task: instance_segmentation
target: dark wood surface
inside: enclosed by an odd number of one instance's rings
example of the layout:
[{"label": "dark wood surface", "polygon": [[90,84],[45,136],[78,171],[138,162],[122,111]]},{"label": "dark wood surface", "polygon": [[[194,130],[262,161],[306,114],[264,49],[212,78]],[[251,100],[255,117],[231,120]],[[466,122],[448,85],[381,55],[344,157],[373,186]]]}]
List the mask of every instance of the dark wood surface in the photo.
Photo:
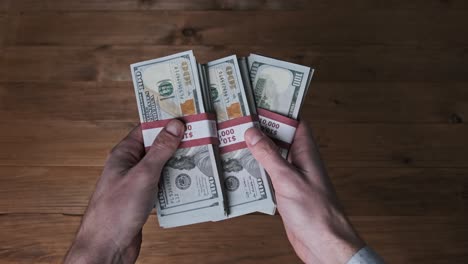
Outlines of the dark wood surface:
[{"label": "dark wood surface", "polygon": [[[303,117],[312,127],[340,198],[353,223],[367,241],[390,263],[465,263],[468,258],[468,58],[468,2],[461,0],[374,1],[314,0],[218,0],[139,0],[96,1],[30,0],[0,0],[0,263],[60,263],[73,237],[107,153],[138,121],[129,68],[130,63],[193,49],[199,61],[203,62],[234,53],[244,55],[255,52],[314,67],[316,71],[304,108]],[[283,231],[280,217],[254,214],[227,221],[165,230],[158,228],[153,215],[145,227],[140,263],[299,263]]]}]

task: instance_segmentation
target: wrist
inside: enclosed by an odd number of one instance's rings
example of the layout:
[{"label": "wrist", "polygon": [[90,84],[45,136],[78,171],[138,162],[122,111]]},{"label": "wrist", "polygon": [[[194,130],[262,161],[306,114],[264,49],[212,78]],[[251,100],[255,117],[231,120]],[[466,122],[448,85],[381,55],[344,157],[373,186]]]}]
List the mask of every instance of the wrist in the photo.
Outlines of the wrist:
[{"label": "wrist", "polygon": [[324,263],[347,263],[355,253],[365,246],[365,243],[355,231],[350,223],[344,216],[340,215],[341,216],[334,216],[333,219],[323,224],[321,230],[318,234],[322,238],[319,243],[313,247],[316,251],[314,255],[318,257]]},{"label": "wrist", "polygon": [[[364,246],[364,242],[355,231],[341,209],[330,202],[331,203],[325,203],[327,206],[318,207],[306,214],[296,214],[295,217],[289,217],[294,214],[287,215],[286,220],[286,230],[289,238],[296,252],[305,263],[337,263],[342,264],[348,262],[354,254]],[[304,208],[299,211],[304,213],[308,211]],[[305,204],[302,201],[300,205]]]},{"label": "wrist", "polygon": [[327,238],[326,243],[328,247],[327,249],[324,249],[324,251],[329,253],[325,259],[334,260],[333,262],[330,261],[330,263],[346,263],[351,259],[351,257],[363,247],[365,246],[365,242],[361,239],[359,237],[354,231],[350,230],[337,230],[333,233],[330,233]]},{"label": "wrist", "polygon": [[103,236],[101,236],[97,233],[85,233],[81,227],[65,259],[65,263],[121,263],[121,256],[120,251],[116,244],[111,240],[107,239]]}]

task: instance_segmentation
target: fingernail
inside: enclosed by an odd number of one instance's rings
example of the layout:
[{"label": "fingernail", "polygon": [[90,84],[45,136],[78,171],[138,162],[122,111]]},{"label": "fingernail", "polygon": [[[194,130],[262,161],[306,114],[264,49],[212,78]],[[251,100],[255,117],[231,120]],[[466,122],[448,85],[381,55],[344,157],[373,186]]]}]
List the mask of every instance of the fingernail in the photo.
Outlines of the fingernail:
[{"label": "fingernail", "polygon": [[259,129],[255,128],[249,128],[246,132],[246,140],[248,144],[252,146],[256,144],[261,140],[264,135],[263,134]]},{"label": "fingernail", "polygon": [[179,137],[182,133],[183,129],[183,125],[180,121],[176,120],[172,120],[166,125],[165,130],[174,136]]}]

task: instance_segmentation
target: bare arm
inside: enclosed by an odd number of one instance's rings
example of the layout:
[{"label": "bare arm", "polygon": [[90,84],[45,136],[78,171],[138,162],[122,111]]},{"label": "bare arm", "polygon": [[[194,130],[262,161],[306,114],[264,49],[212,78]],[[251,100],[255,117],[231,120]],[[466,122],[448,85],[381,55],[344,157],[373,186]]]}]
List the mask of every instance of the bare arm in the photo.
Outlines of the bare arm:
[{"label": "bare arm", "polygon": [[172,120],[155,140],[146,156],[140,126],[137,127],[113,149],[109,156],[91,199],[75,239],[65,259],[65,263],[134,263],[138,257],[142,240],[142,235],[141,231],[152,209],[157,192],[160,175],[163,166],[176,150],[183,135],[184,126],[180,121]]},{"label": "bare arm", "polygon": [[306,263],[345,263],[360,249],[365,245],[364,241],[360,238],[353,228],[342,210],[324,166],[320,158],[319,153],[310,131],[304,123],[300,121],[289,155],[289,161],[285,160],[279,153],[276,145],[258,129],[254,128],[249,129],[246,133],[247,144],[254,156],[266,170],[270,176],[274,187],[277,200],[278,210],[282,218],[289,239],[298,256]]}]

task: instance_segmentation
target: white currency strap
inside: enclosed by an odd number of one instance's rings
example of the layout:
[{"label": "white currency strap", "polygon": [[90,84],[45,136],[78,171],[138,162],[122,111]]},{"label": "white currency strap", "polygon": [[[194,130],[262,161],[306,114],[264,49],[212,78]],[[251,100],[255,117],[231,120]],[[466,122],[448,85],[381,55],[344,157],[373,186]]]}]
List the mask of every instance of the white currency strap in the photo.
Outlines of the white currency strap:
[{"label": "white currency strap", "polygon": [[260,125],[263,129],[265,133],[274,138],[289,144],[291,144],[294,138],[296,127],[290,125],[277,120],[272,119],[262,115],[259,115]]},{"label": "white currency strap", "polygon": [[256,125],[252,122],[247,122],[249,123],[244,123],[224,128],[225,129],[219,129],[218,132],[219,139],[220,143],[219,147],[226,147],[231,145],[240,143],[245,142],[244,135],[247,129],[248,129],[255,126]]},{"label": "white currency strap", "polygon": [[[201,120],[199,121],[189,122],[185,124],[186,128],[184,135],[184,137],[181,142],[185,142],[194,141],[199,139],[210,138],[216,138],[217,136],[216,125],[216,121],[212,120]],[[142,131],[144,143],[145,147],[150,147],[155,139],[157,137],[164,127],[145,129]]]}]

